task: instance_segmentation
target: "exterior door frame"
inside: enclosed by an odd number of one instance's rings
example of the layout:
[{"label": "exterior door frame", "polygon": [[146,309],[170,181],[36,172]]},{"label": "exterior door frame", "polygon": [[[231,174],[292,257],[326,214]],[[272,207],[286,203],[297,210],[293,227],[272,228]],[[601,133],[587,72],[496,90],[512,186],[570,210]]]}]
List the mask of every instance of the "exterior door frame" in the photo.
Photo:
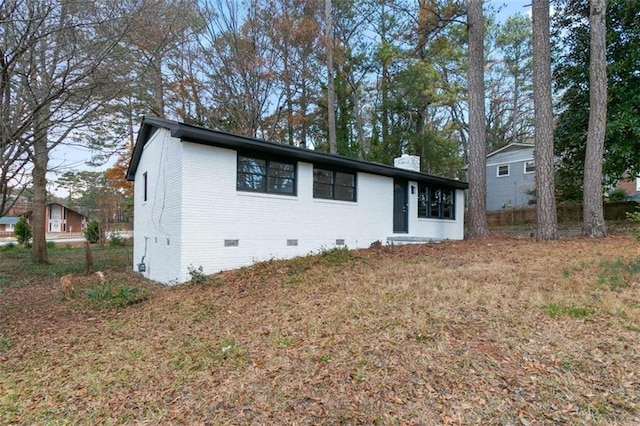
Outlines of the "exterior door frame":
[{"label": "exterior door frame", "polygon": [[394,179],[393,214],[393,233],[408,233],[408,181],[398,179]]}]

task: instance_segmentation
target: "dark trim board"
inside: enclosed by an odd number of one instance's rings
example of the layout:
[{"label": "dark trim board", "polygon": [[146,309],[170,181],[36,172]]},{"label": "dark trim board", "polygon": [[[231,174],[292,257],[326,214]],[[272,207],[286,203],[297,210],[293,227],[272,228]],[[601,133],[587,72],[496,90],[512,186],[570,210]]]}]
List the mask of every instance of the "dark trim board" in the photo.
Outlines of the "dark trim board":
[{"label": "dark trim board", "polygon": [[430,183],[457,189],[467,189],[469,185],[465,182],[398,168],[390,166],[307,149],[288,145],[275,143],[215,130],[211,130],[170,120],[146,117],[142,121],[126,177],[128,181],[133,181],[135,176],[145,143],[151,138],[156,129],[163,128],[169,130],[172,136],[188,142],[232,149],[238,151],[262,153],[271,156],[280,156],[321,166],[323,165],[334,168],[343,168],[355,171],[408,180]]}]

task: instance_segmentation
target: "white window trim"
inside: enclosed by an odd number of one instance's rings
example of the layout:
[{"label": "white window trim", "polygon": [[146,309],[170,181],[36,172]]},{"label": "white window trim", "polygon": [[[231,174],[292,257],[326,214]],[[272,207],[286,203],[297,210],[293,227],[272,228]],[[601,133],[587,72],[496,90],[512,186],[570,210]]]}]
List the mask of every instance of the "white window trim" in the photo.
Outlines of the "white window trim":
[{"label": "white window trim", "polygon": [[[510,164],[498,164],[496,167],[496,176],[499,177],[506,177],[510,176]],[[500,174],[500,168],[506,166],[507,168],[507,173],[505,174]]]},{"label": "white window trim", "polygon": [[[524,174],[530,174],[535,173],[535,160],[528,160],[524,161]],[[533,170],[531,171],[527,171],[527,163],[533,163]]]},{"label": "white window trim", "polygon": [[636,191],[640,191],[640,177],[637,177],[636,180]]}]

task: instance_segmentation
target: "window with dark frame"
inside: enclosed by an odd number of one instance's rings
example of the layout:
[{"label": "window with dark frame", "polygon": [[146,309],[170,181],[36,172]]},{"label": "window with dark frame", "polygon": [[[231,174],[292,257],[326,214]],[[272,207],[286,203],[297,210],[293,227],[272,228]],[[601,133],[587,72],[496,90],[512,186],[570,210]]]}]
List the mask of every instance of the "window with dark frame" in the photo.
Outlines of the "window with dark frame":
[{"label": "window with dark frame", "polygon": [[147,201],[148,197],[148,177],[147,172],[144,172],[143,175],[143,201]]},{"label": "window with dark frame", "polygon": [[314,167],[313,174],[313,198],[319,198],[343,201],[356,201],[356,177],[355,173],[325,169]]},{"label": "window with dark frame", "polygon": [[282,161],[238,155],[237,174],[237,190],[288,195],[295,195],[296,191],[295,181],[296,175],[296,167],[294,163]]},{"label": "window with dark frame", "polygon": [[418,217],[423,218],[430,218],[455,220],[455,189],[429,185],[424,183],[419,183],[418,188]]},{"label": "window with dark frame", "polygon": [[504,165],[498,165],[497,168],[497,176],[500,177],[509,176],[510,173],[509,166],[508,164]]}]

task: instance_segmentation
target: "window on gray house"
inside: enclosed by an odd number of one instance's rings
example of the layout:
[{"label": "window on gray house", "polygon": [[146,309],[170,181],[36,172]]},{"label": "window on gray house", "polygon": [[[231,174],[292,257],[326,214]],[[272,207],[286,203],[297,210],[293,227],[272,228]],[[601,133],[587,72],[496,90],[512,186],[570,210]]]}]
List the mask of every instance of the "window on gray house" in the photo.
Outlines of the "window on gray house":
[{"label": "window on gray house", "polygon": [[504,165],[498,165],[497,168],[497,176],[500,177],[509,176],[510,172],[510,169],[508,164]]},{"label": "window on gray house", "polygon": [[419,183],[418,188],[418,217],[422,218],[455,219],[455,190],[451,188],[439,187],[423,183]]},{"label": "window on gray house", "polygon": [[524,164],[524,173],[531,173],[535,172],[535,162],[533,161],[526,161]]},{"label": "window on gray house", "polygon": [[314,167],[313,176],[313,198],[320,198],[344,201],[356,201],[356,175],[353,173],[318,168]]},{"label": "window on gray house", "polygon": [[295,195],[295,185],[296,167],[294,163],[238,155],[237,180],[237,190],[290,195]]}]

